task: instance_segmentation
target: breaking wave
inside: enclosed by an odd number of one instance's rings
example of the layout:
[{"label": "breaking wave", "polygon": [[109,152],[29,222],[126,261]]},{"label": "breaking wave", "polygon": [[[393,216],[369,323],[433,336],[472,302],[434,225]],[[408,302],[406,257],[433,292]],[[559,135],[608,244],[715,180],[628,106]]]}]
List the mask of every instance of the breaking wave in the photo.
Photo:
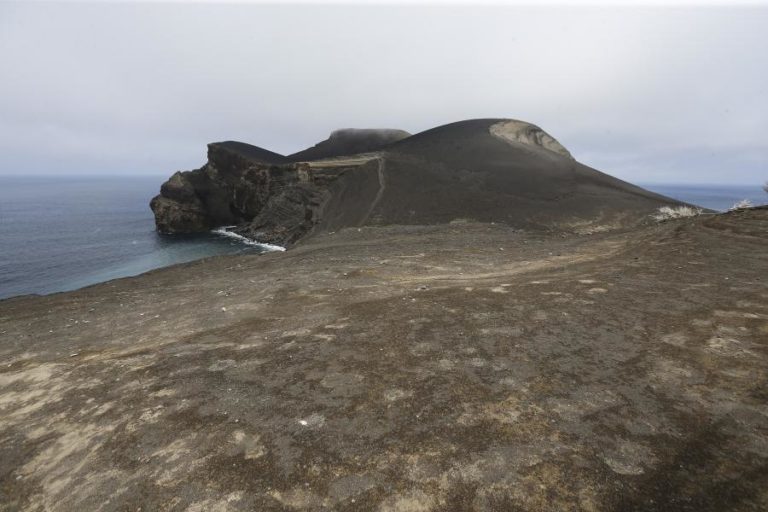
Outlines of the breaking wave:
[{"label": "breaking wave", "polygon": [[212,230],[212,233],[222,236],[229,237],[247,245],[258,247],[262,249],[266,252],[281,252],[286,250],[286,248],[281,246],[265,243],[258,242],[236,233],[229,230],[236,226],[223,226]]}]

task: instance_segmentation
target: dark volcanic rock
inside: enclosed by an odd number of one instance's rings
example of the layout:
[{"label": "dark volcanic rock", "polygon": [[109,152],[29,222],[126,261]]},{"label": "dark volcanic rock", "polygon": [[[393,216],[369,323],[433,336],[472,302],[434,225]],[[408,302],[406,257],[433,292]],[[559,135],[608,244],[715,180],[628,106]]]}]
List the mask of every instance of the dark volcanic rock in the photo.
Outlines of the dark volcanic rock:
[{"label": "dark volcanic rock", "polygon": [[311,233],[332,231],[351,226],[401,224],[440,224],[458,220],[503,223],[516,228],[548,231],[595,232],[639,223],[660,206],[679,203],[629,184],[578,163],[560,143],[536,125],[510,119],[479,119],[448,124],[411,136],[400,130],[339,130],[313,148],[285,157],[247,144],[232,142],[209,144],[208,163],[196,171],[177,173],[161,187],[161,194],[151,202],[160,232],[191,232],[208,230],[215,226],[236,225],[236,232],[255,240],[289,246]]},{"label": "dark volcanic rock", "polygon": [[412,135],[404,130],[394,129],[341,129],[332,132],[328,139],[319,143],[312,147],[290,155],[289,158],[294,161],[307,161],[368,152],[380,150],[389,145]]},{"label": "dark volcanic rock", "polygon": [[298,180],[298,165],[289,164],[281,167],[275,164],[287,164],[287,158],[257,147],[237,142],[225,142],[208,144],[208,162],[201,168],[193,171],[177,172],[161,187],[161,193],[152,200],[150,205],[154,213],[158,230],[167,233],[186,233],[206,231],[216,226],[238,224],[252,220],[263,208],[275,192]]},{"label": "dark volcanic rock", "polygon": [[[152,199],[150,206],[154,213],[157,230],[162,233],[195,233],[209,230],[216,225],[200,200],[196,198],[188,202],[175,200],[159,195]],[[176,173],[171,179],[181,181],[185,178],[175,178],[182,173]]]},{"label": "dark volcanic rock", "polygon": [[238,162],[237,157],[250,161],[272,164],[281,164],[288,163],[292,160],[287,157],[256,146],[241,142],[235,141],[225,141],[208,145],[215,148],[219,165],[224,166],[227,161],[234,164]]}]

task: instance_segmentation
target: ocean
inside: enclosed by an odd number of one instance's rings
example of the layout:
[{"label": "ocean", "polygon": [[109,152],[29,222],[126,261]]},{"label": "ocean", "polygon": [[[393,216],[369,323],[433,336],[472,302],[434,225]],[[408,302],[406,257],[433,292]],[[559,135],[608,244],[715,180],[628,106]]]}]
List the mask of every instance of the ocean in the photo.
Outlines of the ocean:
[{"label": "ocean", "polygon": [[0,176],[0,299],[25,294],[44,294],[75,289],[116,278],[140,274],[149,270],[215,255],[265,251],[259,247],[217,234],[187,235],[160,235],[155,231],[153,214],[149,208],[149,200],[159,192],[163,177],[34,177]]},{"label": "ocean", "polygon": [[717,211],[726,211],[739,201],[747,199],[755,205],[768,203],[768,194],[765,193],[760,185],[748,186],[697,185],[669,184],[638,183],[639,186],[674,199]]},{"label": "ocean", "polygon": [[[136,275],[152,269],[220,254],[264,252],[265,248],[246,244],[241,241],[213,233],[193,236],[161,235],[154,230],[153,216],[148,206],[149,200],[158,193],[163,177],[22,177],[0,176],[0,299],[25,294],[44,294],[75,289],[116,278]],[[717,210],[725,210],[739,200],[747,198],[758,204],[768,199],[759,186],[749,187],[700,186],[644,184],[645,188],[684,201]]]}]

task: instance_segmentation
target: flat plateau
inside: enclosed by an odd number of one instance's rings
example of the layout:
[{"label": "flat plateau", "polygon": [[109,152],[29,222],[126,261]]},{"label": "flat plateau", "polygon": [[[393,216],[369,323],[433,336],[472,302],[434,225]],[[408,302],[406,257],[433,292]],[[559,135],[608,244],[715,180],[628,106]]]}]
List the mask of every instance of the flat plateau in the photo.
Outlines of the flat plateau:
[{"label": "flat plateau", "polygon": [[0,302],[0,510],[107,511],[335,510],[340,511],[631,511],[756,511],[768,508],[768,209],[754,209],[590,235],[541,235],[514,231],[501,225],[462,222],[439,226],[351,228],[314,238],[283,254],[216,257],[52,296],[17,298]]}]

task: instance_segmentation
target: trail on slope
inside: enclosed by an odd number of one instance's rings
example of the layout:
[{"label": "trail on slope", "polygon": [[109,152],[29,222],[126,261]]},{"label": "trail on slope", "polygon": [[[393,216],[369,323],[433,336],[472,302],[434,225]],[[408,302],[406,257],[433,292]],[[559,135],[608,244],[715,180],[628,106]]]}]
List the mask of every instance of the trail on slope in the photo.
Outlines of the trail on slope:
[{"label": "trail on slope", "polygon": [[360,225],[366,224],[378,204],[382,198],[386,189],[385,170],[385,160],[383,156],[378,156],[377,159],[378,166],[377,170],[379,185],[379,189],[368,211]]}]

